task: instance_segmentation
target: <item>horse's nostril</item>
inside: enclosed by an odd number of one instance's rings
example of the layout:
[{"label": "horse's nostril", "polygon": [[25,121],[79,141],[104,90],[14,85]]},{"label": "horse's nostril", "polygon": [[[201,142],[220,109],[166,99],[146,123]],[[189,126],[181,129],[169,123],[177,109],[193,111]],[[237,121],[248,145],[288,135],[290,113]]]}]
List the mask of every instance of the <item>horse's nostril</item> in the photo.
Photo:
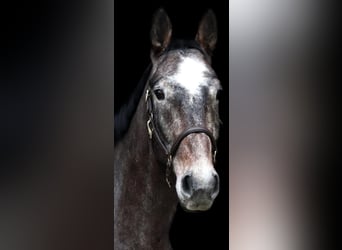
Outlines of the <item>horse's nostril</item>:
[{"label": "horse's nostril", "polygon": [[189,195],[191,195],[192,191],[192,179],[190,175],[186,175],[183,179],[182,182],[182,186],[183,192]]},{"label": "horse's nostril", "polygon": [[219,190],[219,177],[216,173],[214,176],[214,184],[213,193],[217,193]]}]

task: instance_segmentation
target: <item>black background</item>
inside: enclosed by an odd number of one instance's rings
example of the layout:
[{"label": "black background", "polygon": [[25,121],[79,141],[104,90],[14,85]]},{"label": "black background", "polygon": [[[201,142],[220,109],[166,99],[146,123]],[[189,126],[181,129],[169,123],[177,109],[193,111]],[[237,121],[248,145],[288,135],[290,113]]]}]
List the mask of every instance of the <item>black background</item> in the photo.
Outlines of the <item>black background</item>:
[{"label": "black background", "polygon": [[169,16],[173,26],[173,37],[194,39],[199,23],[204,13],[210,8],[215,12],[218,23],[218,43],[213,55],[213,67],[216,72],[224,90],[220,104],[220,116],[223,123],[218,144],[218,159],[216,167],[221,181],[220,194],[216,199],[213,206],[209,211],[201,213],[186,213],[179,206],[171,229],[170,238],[174,249],[209,249],[205,246],[210,245],[210,249],[228,249],[228,214],[229,210],[228,203],[228,86],[228,1],[141,1],[133,4],[129,1],[115,1],[114,56],[114,70],[115,74],[114,99],[115,112],[128,99],[150,61],[150,31],[153,13],[162,6]]}]

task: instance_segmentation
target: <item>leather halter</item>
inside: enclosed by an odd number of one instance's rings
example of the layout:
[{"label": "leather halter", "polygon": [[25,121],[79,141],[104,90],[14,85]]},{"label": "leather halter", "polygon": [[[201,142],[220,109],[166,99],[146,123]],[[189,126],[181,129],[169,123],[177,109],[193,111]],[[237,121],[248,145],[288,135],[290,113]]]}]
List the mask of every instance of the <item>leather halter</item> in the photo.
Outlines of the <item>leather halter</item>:
[{"label": "leather halter", "polygon": [[176,139],[169,150],[165,142],[160,135],[158,128],[155,124],[152,99],[151,98],[151,91],[148,86],[145,97],[145,101],[147,106],[148,119],[146,123],[149,137],[152,141],[153,136],[154,136],[165,153],[166,155],[166,182],[171,189],[171,183],[169,179],[169,176],[171,172],[173,160],[182,141],[189,135],[195,133],[203,133],[207,135],[210,139],[212,146],[212,154],[214,164],[215,160],[217,151],[216,141],[211,131],[204,127],[192,127],[184,130]]}]

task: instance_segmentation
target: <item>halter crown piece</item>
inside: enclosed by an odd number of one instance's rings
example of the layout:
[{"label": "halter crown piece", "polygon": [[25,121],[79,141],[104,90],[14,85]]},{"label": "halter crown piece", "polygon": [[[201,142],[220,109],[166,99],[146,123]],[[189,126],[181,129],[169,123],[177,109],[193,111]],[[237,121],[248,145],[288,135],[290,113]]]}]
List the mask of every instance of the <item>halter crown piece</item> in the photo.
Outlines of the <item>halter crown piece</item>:
[{"label": "halter crown piece", "polygon": [[211,131],[204,127],[192,127],[184,130],[176,139],[169,150],[168,149],[165,142],[161,137],[157,127],[155,124],[153,109],[153,105],[151,97],[151,91],[149,86],[146,91],[145,100],[147,107],[148,119],[146,123],[149,137],[152,140],[154,134],[154,136],[164,151],[166,155],[166,182],[171,189],[171,183],[169,179],[172,167],[174,157],[177,152],[179,146],[182,141],[189,135],[195,133],[204,133],[210,138],[212,146],[212,154],[214,164],[215,162],[217,150],[217,147],[215,139]]}]

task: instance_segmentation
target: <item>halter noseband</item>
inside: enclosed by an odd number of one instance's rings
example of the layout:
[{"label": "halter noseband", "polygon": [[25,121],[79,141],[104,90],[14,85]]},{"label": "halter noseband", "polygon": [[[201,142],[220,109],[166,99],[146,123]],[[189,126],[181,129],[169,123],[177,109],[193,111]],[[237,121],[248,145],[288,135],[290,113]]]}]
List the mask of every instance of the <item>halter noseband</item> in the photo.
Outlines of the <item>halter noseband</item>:
[{"label": "halter noseband", "polygon": [[151,97],[151,92],[148,86],[146,93],[145,100],[147,107],[148,118],[147,123],[147,128],[150,140],[154,136],[157,140],[159,144],[165,152],[167,160],[166,163],[166,182],[171,189],[171,183],[169,179],[170,174],[174,156],[175,156],[180,145],[183,140],[189,135],[195,133],[203,133],[207,135],[210,139],[212,145],[213,161],[215,164],[215,160],[217,151],[216,141],[211,131],[206,128],[202,127],[192,127],[184,130],[177,138],[172,145],[171,149],[169,151],[165,142],[161,137],[158,128],[155,124],[153,109],[153,105]]}]

